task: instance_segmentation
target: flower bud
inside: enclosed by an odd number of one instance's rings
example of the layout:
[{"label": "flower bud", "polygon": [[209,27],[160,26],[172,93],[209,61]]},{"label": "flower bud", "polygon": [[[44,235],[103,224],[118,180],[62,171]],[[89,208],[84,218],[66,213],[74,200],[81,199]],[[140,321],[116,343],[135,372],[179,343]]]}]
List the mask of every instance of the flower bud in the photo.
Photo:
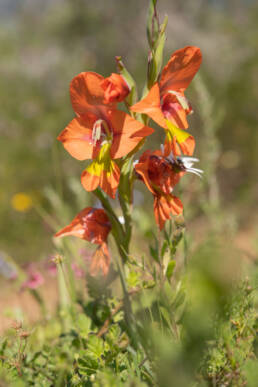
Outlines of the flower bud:
[{"label": "flower bud", "polygon": [[104,92],[104,102],[108,104],[109,103],[114,103],[121,102],[126,98],[130,91],[128,85],[122,76],[118,74],[114,73],[112,73],[110,77],[106,78],[102,81],[101,86],[103,88]]}]

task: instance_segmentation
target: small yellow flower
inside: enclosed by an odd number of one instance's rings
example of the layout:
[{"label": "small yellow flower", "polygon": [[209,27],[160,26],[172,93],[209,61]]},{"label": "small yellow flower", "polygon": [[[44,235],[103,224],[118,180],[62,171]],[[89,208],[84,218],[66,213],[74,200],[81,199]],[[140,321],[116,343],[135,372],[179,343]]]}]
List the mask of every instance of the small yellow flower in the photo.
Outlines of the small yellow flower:
[{"label": "small yellow flower", "polygon": [[12,196],[11,200],[11,204],[14,209],[19,212],[26,212],[31,209],[32,205],[33,205],[32,201],[32,197],[28,194],[21,192]]}]

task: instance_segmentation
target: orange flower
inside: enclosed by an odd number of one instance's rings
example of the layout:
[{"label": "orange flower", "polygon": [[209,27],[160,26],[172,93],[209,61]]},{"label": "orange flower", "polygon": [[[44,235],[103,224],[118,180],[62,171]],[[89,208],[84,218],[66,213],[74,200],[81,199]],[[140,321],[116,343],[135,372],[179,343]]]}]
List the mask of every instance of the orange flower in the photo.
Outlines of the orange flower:
[{"label": "orange flower", "polygon": [[179,182],[181,175],[169,160],[161,156],[161,151],[153,151],[155,152],[145,151],[139,161],[135,166],[135,171],[139,174],[141,179],[143,180],[147,187],[153,195],[162,194],[167,194],[169,195],[172,191],[174,186]]},{"label": "orange flower", "polygon": [[104,103],[122,102],[127,96],[130,92],[128,85],[122,76],[118,74],[114,73],[112,73],[110,77],[106,78],[102,81],[101,86],[103,88],[104,92]]},{"label": "orange flower", "polygon": [[[166,66],[162,70],[160,80],[153,85],[147,96],[130,108],[132,111],[146,114],[162,127],[168,130],[168,122],[178,129],[184,129],[188,128],[187,115],[191,113],[192,109],[184,94],[184,92],[192,80],[199,68],[201,63],[202,57],[200,49],[198,47],[190,46],[185,47],[185,48],[175,51],[172,55]],[[184,143],[187,141],[190,142],[185,149],[187,154],[193,154],[193,137],[187,134],[185,139],[178,140],[179,144]]]},{"label": "orange flower", "polygon": [[107,216],[103,209],[99,209],[88,207],[81,211],[72,221],[69,225],[65,227],[55,234],[55,237],[62,237],[71,235],[90,242],[96,244],[100,245],[92,256],[92,260],[91,264],[90,271],[92,275],[96,275],[101,268],[103,275],[107,274],[109,269],[110,257],[106,243],[108,235],[111,229],[111,225]]},{"label": "orange flower", "polygon": [[181,200],[177,197],[170,194],[170,195],[159,195],[154,196],[154,213],[156,222],[160,229],[161,230],[163,229],[165,224],[166,220],[170,219],[171,215],[171,214],[176,215],[177,215],[181,214],[183,210],[183,206]]},{"label": "orange flower", "polygon": [[172,192],[175,186],[186,172],[191,172],[201,176],[202,171],[191,166],[199,159],[189,157],[181,156],[175,137],[171,143],[170,147],[166,146],[159,150],[152,152],[149,150],[143,153],[139,161],[135,166],[135,170],[140,178],[146,185],[154,197],[154,212],[156,221],[160,228],[162,229],[166,220],[170,218],[171,214],[177,215],[183,212],[183,206],[179,198],[173,195]]},{"label": "orange flower", "polygon": [[116,103],[105,103],[105,93],[102,87],[104,79],[101,75],[93,72],[86,72],[80,74],[72,80],[70,88],[71,100],[74,110],[77,115],[62,132],[58,138],[63,144],[66,150],[74,157],[79,160],[94,159],[93,163],[82,173],[82,183],[85,189],[89,191],[96,189],[98,185],[108,194],[112,197],[114,197],[119,182],[120,172],[118,167],[113,160],[125,156],[134,149],[141,140],[153,132],[153,130],[125,113],[116,109]]},{"label": "orange flower", "polygon": [[160,229],[162,229],[166,220],[170,218],[171,214],[177,215],[183,212],[183,206],[179,198],[173,195],[172,192],[175,185],[179,182],[181,175],[180,171],[177,171],[173,164],[167,159],[161,155],[161,151],[150,152],[150,151],[144,152],[139,161],[135,166],[135,169],[137,173],[144,182],[153,195],[154,199],[154,211],[156,223],[158,224]]}]

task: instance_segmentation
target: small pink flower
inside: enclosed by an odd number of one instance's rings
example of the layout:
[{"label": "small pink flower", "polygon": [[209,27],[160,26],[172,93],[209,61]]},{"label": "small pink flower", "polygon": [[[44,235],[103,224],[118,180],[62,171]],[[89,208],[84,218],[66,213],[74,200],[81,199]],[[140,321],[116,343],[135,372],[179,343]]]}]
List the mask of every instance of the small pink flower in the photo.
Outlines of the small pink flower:
[{"label": "small pink flower", "polygon": [[76,264],[78,263],[73,262],[71,265],[72,268],[76,277],[79,278],[83,278],[85,274],[83,270],[84,269],[79,268],[81,267]]},{"label": "small pink flower", "polygon": [[48,259],[45,266],[46,270],[48,273],[49,274],[53,277],[55,277],[57,274],[57,267],[54,261],[53,262],[53,257],[49,259]]},{"label": "small pink flower", "polygon": [[21,285],[22,290],[27,289],[36,289],[40,286],[45,282],[44,278],[40,272],[35,270],[29,270],[27,280]]}]

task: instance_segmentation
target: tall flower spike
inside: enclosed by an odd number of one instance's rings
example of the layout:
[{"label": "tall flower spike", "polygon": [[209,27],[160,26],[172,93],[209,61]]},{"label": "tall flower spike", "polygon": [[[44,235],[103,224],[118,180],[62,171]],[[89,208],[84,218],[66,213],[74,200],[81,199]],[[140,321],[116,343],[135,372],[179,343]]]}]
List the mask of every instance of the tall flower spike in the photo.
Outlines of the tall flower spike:
[{"label": "tall flower spike", "polygon": [[168,123],[169,121],[178,132],[173,134],[178,137],[178,143],[184,147],[184,152],[190,155],[193,153],[194,143],[193,137],[186,132],[184,136],[181,129],[188,129],[187,115],[192,113],[192,108],[185,96],[184,92],[189,85],[199,68],[201,63],[202,57],[200,48],[192,46],[188,46],[184,48],[176,51],[172,55],[166,66],[162,69],[160,80],[153,85],[147,96],[130,108],[132,111],[146,114],[162,127],[168,130]]},{"label": "tall flower spike", "polygon": [[90,272],[92,275],[96,275],[100,269],[103,273],[103,275],[107,275],[109,268],[110,261],[110,257],[106,241],[109,233],[111,229],[111,225],[107,216],[103,209],[98,209],[91,207],[87,207],[81,211],[72,221],[69,225],[65,227],[55,234],[55,237],[62,237],[71,235],[95,244],[98,244],[99,246],[94,253],[91,261]]},{"label": "tall flower spike", "polygon": [[[82,173],[82,183],[85,189],[90,191],[95,189],[98,185],[108,194],[114,198],[119,181],[120,172],[118,167],[113,160],[125,156],[132,151],[143,138],[153,133],[153,129],[146,126],[125,113],[116,109],[116,102],[111,102],[114,98],[107,98],[105,87],[105,79],[99,74],[92,72],[86,72],[80,74],[72,80],[70,88],[71,100],[74,110],[77,115],[61,133],[58,138],[63,144],[66,150],[74,157],[79,160],[94,159],[93,163]],[[111,103],[106,103],[108,99]],[[119,100],[119,97],[114,100]]]}]

